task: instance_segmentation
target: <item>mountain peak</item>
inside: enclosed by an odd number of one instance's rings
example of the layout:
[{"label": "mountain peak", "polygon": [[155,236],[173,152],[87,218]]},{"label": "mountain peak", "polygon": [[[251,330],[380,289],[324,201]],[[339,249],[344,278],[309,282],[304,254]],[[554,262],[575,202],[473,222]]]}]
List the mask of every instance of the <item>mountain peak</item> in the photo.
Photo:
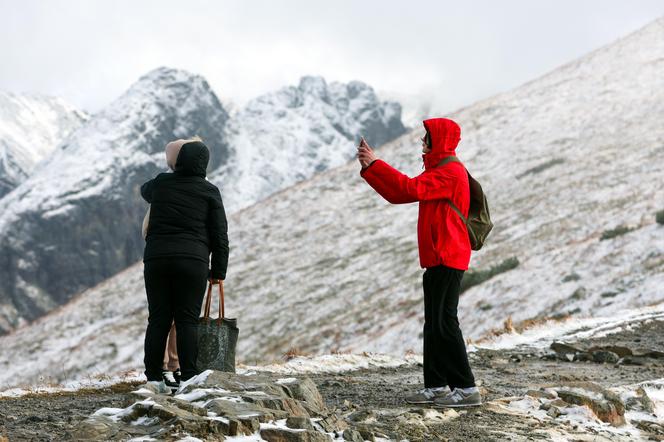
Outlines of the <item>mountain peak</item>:
[{"label": "mountain peak", "polygon": [[314,95],[318,97],[323,98],[327,96],[328,85],[324,78],[320,76],[303,76],[300,80],[298,87],[298,89],[306,94]]}]

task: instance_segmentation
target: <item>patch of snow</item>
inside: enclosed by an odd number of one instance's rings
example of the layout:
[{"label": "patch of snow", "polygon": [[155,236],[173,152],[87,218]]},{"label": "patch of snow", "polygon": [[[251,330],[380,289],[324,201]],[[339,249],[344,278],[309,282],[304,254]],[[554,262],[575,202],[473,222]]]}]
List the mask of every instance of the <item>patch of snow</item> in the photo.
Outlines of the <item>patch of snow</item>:
[{"label": "patch of snow", "polygon": [[213,370],[206,370],[201,373],[185,381],[181,382],[180,386],[176,393],[176,394],[180,394],[185,388],[191,385],[201,385],[206,381],[210,374],[212,374]]},{"label": "patch of snow", "polygon": [[476,347],[497,350],[525,346],[540,349],[548,348],[554,341],[572,342],[592,337],[597,338],[628,329],[631,323],[639,323],[653,319],[664,320],[664,302],[654,306],[632,309],[623,312],[620,317],[612,316],[601,316],[592,318],[574,317],[561,321],[548,321],[528,329],[520,333],[515,332],[502,334],[496,337],[487,338],[481,342],[473,344]]},{"label": "patch of snow", "polygon": [[296,378],[292,378],[281,378],[276,381],[275,382],[275,383],[283,385],[284,384],[289,384],[294,383],[298,381]]},{"label": "patch of snow", "polygon": [[369,353],[362,354],[344,354],[324,355],[312,357],[306,357],[300,356],[292,359],[284,363],[255,366],[244,366],[238,367],[238,373],[255,372],[267,372],[279,374],[333,373],[337,373],[379,367],[399,367],[407,365],[413,365],[421,362],[421,356],[417,355],[407,355],[403,357],[398,357],[390,355]]}]

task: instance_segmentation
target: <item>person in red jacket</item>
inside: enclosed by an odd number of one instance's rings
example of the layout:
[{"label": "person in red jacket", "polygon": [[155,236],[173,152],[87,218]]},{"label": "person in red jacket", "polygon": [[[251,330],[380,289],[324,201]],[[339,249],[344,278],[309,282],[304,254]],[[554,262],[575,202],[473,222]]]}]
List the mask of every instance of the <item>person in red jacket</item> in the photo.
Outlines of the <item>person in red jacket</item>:
[{"label": "person in red jacket", "polygon": [[459,325],[457,314],[460,285],[464,272],[468,269],[471,247],[465,223],[449,205],[450,200],[467,218],[470,204],[468,176],[464,166],[458,162],[450,162],[438,167],[444,158],[455,155],[455,151],[460,139],[460,127],[454,121],[444,118],[436,118],[423,121],[426,134],[422,139],[423,149],[424,171],[416,177],[410,178],[378,158],[363,137],[358,148],[358,159],[362,167],[361,175],[373,189],[389,202],[395,204],[419,202],[419,211],[417,232],[420,264],[425,270],[423,278],[425,321],[423,329],[424,389],[406,398],[408,403],[433,403],[438,406],[451,407],[475,406],[482,402],[469,364],[464,340]]}]

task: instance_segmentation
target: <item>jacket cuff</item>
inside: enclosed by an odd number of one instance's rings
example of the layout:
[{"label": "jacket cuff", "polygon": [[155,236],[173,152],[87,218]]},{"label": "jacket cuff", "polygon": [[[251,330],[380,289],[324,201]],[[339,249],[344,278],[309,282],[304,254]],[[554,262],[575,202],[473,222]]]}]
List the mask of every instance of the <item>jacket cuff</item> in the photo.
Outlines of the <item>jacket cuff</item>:
[{"label": "jacket cuff", "polygon": [[208,274],[208,278],[214,279],[218,279],[225,280],[227,274],[217,271],[210,270]]},{"label": "jacket cuff", "polygon": [[362,168],[360,172],[360,175],[363,176],[369,169],[372,165],[378,161],[380,160],[378,159],[374,160],[365,168]]}]

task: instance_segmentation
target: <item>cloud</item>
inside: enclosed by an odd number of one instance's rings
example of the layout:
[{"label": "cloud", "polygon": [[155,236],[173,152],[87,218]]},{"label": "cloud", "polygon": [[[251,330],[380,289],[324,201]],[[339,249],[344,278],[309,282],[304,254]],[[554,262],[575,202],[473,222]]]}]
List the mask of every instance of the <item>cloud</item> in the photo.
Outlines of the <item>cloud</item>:
[{"label": "cloud", "polygon": [[95,111],[110,101],[148,70],[163,65],[184,68],[205,76],[221,97],[240,102],[283,85],[296,83],[301,75],[320,74],[331,80],[359,79],[391,95],[430,97],[439,111],[449,111],[478,99],[518,85],[652,21],[664,12],[660,1],[625,2],[596,0],[584,2],[476,1],[460,2],[438,1],[391,2],[387,1],[354,1],[317,2],[293,0],[278,1],[156,1],[66,0],[54,2],[0,0],[0,12],[6,24],[0,30],[0,55],[4,64],[0,74],[0,89],[12,91],[37,91],[62,96],[79,106]]}]

